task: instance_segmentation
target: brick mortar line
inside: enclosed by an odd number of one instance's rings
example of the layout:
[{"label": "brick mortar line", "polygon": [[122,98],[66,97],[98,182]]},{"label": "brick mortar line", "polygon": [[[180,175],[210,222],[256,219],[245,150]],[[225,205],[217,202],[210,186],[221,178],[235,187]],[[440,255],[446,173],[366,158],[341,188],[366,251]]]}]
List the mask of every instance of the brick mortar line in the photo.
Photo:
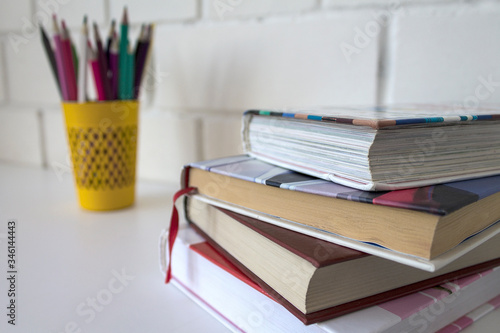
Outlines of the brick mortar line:
[{"label": "brick mortar line", "polygon": [[2,82],[4,99],[2,104],[6,105],[10,103],[11,98],[10,97],[10,91],[8,83],[7,66],[6,51],[6,47],[5,43],[7,42],[7,39],[2,36],[0,36],[0,65],[2,68],[3,74],[1,78],[0,79]]},{"label": "brick mortar line", "polygon": [[201,0],[197,0],[197,13],[199,20],[203,21],[208,20],[210,20],[209,15],[208,8],[210,4],[210,2],[209,1]]},{"label": "brick mortar line", "polygon": [[[376,3],[355,5],[339,5],[327,6],[322,2],[311,8],[302,10],[295,12],[285,12],[259,16],[250,14],[248,17],[237,17],[229,19],[219,20],[210,18],[207,13],[203,13],[203,6],[207,0],[199,0],[195,17],[190,18],[168,19],[155,21],[158,26],[170,26],[174,27],[191,26],[209,26],[240,23],[266,23],[275,19],[292,20],[299,19],[316,15],[325,15],[338,13],[348,11],[352,12],[386,8],[387,4]],[[414,2],[407,3],[403,1],[400,5],[405,8],[428,8],[438,4],[451,7],[465,5],[472,7],[478,7],[482,4],[488,3],[500,5],[500,0],[462,0],[458,2],[443,0],[436,0],[424,3]],[[0,31],[0,38],[5,37],[10,33],[22,34],[21,28]],[[105,16],[109,14],[109,8],[106,7],[107,1],[105,4]],[[79,31],[79,27],[70,27],[70,31]],[[105,25],[110,21],[110,17],[104,17]],[[133,23],[130,27],[139,27],[141,23]]]},{"label": "brick mortar line", "polygon": [[242,115],[245,109],[228,109],[224,110],[216,109],[189,108],[173,108],[157,106],[153,106],[140,110],[143,112],[150,114],[164,114],[166,113],[171,114],[200,116],[225,115],[234,115],[240,113]]},{"label": "brick mortar line", "polygon": [[[423,7],[421,8],[430,7],[434,5],[462,5],[466,4],[473,5],[478,5],[482,3],[487,3],[496,2],[499,0],[459,0],[458,2],[454,0],[438,0],[422,2],[418,2],[414,0],[410,2],[406,0],[401,0],[399,6],[407,8]],[[381,9],[386,8],[392,4],[399,1],[393,0],[393,1],[386,3],[375,2],[371,3],[366,3],[355,5],[347,5],[343,4],[335,5],[328,5],[325,3],[322,8],[327,10],[332,9],[336,10],[341,9],[341,10],[354,9]]]},{"label": "brick mortar line", "polygon": [[383,44],[383,48],[381,56],[381,63],[379,63],[381,71],[381,75],[377,77],[378,80],[377,85],[378,92],[377,99],[378,104],[384,104],[389,102],[388,100],[391,95],[394,88],[394,59],[397,46],[396,30],[396,25],[395,18],[391,17],[385,29],[385,34]]},{"label": "brick mortar line", "polygon": [[378,40],[377,61],[376,88],[376,104],[380,105],[385,102],[385,97],[387,89],[388,73],[390,74],[390,69],[388,68],[390,65],[390,50],[391,40],[390,31],[394,21],[393,17],[389,17],[385,25],[382,25]]},{"label": "brick mortar line", "polygon": [[111,23],[112,18],[111,17],[111,5],[110,0],[105,0],[103,1],[104,5],[104,20],[105,24],[109,26]]}]

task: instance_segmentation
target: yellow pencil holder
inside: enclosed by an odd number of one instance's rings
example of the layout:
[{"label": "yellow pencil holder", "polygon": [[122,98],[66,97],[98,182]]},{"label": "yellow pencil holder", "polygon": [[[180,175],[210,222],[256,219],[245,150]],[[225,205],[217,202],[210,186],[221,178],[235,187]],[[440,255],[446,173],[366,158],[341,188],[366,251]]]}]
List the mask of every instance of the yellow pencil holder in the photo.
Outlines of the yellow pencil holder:
[{"label": "yellow pencil holder", "polygon": [[62,104],[65,116],[66,126],[74,177],[80,204],[83,208],[91,210],[112,210],[126,207],[134,204],[135,192],[135,180],[138,125],[138,103],[134,101],[107,101],[105,102],[97,102],[75,103],[67,102]]}]

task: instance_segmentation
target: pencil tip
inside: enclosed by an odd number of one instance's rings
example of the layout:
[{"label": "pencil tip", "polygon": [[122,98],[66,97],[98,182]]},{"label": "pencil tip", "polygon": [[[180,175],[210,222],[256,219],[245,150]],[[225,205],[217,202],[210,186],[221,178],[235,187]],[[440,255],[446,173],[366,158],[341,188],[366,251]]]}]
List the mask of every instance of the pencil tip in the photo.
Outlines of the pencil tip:
[{"label": "pencil tip", "polygon": [[54,13],[52,17],[53,18],[52,23],[53,21],[53,29],[56,34],[59,32],[59,29],[56,15]]},{"label": "pencil tip", "polygon": [[109,37],[112,37],[115,30],[116,21],[113,19],[111,22],[111,24],[109,32]]},{"label": "pencil tip", "polygon": [[128,22],[128,13],[127,6],[124,6],[123,16],[122,21],[122,23],[127,24]]},{"label": "pencil tip", "polygon": [[97,23],[94,20],[93,24],[93,28],[95,37],[96,40],[100,39],[98,27]]},{"label": "pencil tip", "polygon": [[87,24],[87,15],[84,15],[83,22],[83,24]]}]

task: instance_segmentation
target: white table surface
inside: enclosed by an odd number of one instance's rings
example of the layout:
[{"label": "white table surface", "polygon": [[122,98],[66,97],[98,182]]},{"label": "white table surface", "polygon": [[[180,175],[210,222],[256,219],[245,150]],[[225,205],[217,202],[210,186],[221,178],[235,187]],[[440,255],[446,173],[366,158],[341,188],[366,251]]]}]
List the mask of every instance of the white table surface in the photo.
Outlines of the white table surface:
[{"label": "white table surface", "polygon": [[[158,248],[158,238],[160,233],[169,223],[172,195],[177,188],[173,185],[138,182],[136,204],[130,208],[112,212],[100,213],[82,210],[78,205],[72,179],[68,173],[60,177],[52,170],[44,170],[31,167],[0,164],[0,310],[0,332],[93,332],[227,332],[226,328],[185,296],[172,285],[165,285],[159,269]],[[7,323],[7,264],[7,223],[9,219],[17,219],[17,270],[16,327]],[[500,328],[500,311],[497,310],[462,332],[498,332]],[[124,275],[129,278],[121,281],[115,275]]]}]

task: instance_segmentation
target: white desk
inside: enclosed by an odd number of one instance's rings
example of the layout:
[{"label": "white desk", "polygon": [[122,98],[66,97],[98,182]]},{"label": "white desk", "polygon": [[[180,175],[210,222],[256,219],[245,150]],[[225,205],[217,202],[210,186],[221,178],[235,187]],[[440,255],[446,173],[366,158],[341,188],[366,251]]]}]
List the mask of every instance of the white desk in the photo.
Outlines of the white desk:
[{"label": "white desk", "polygon": [[[15,329],[7,323],[6,306],[8,301],[7,288],[7,239],[0,238],[0,310],[0,332],[149,332],[226,332],[226,328],[192,302],[172,285],[165,285],[158,264],[158,239],[160,231],[169,224],[172,194],[178,187],[144,182],[138,183],[136,205],[131,208],[113,212],[103,213],[84,211],[78,207],[72,179],[68,173],[59,179],[54,171],[0,164],[0,237],[4,237],[7,230],[7,220],[13,218],[17,220],[17,277],[16,324]],[[463,332],[496,332],[500,326],[500,311],[496,311]],[[122,275],[122,280],[117,279],[115,275]]]}]

